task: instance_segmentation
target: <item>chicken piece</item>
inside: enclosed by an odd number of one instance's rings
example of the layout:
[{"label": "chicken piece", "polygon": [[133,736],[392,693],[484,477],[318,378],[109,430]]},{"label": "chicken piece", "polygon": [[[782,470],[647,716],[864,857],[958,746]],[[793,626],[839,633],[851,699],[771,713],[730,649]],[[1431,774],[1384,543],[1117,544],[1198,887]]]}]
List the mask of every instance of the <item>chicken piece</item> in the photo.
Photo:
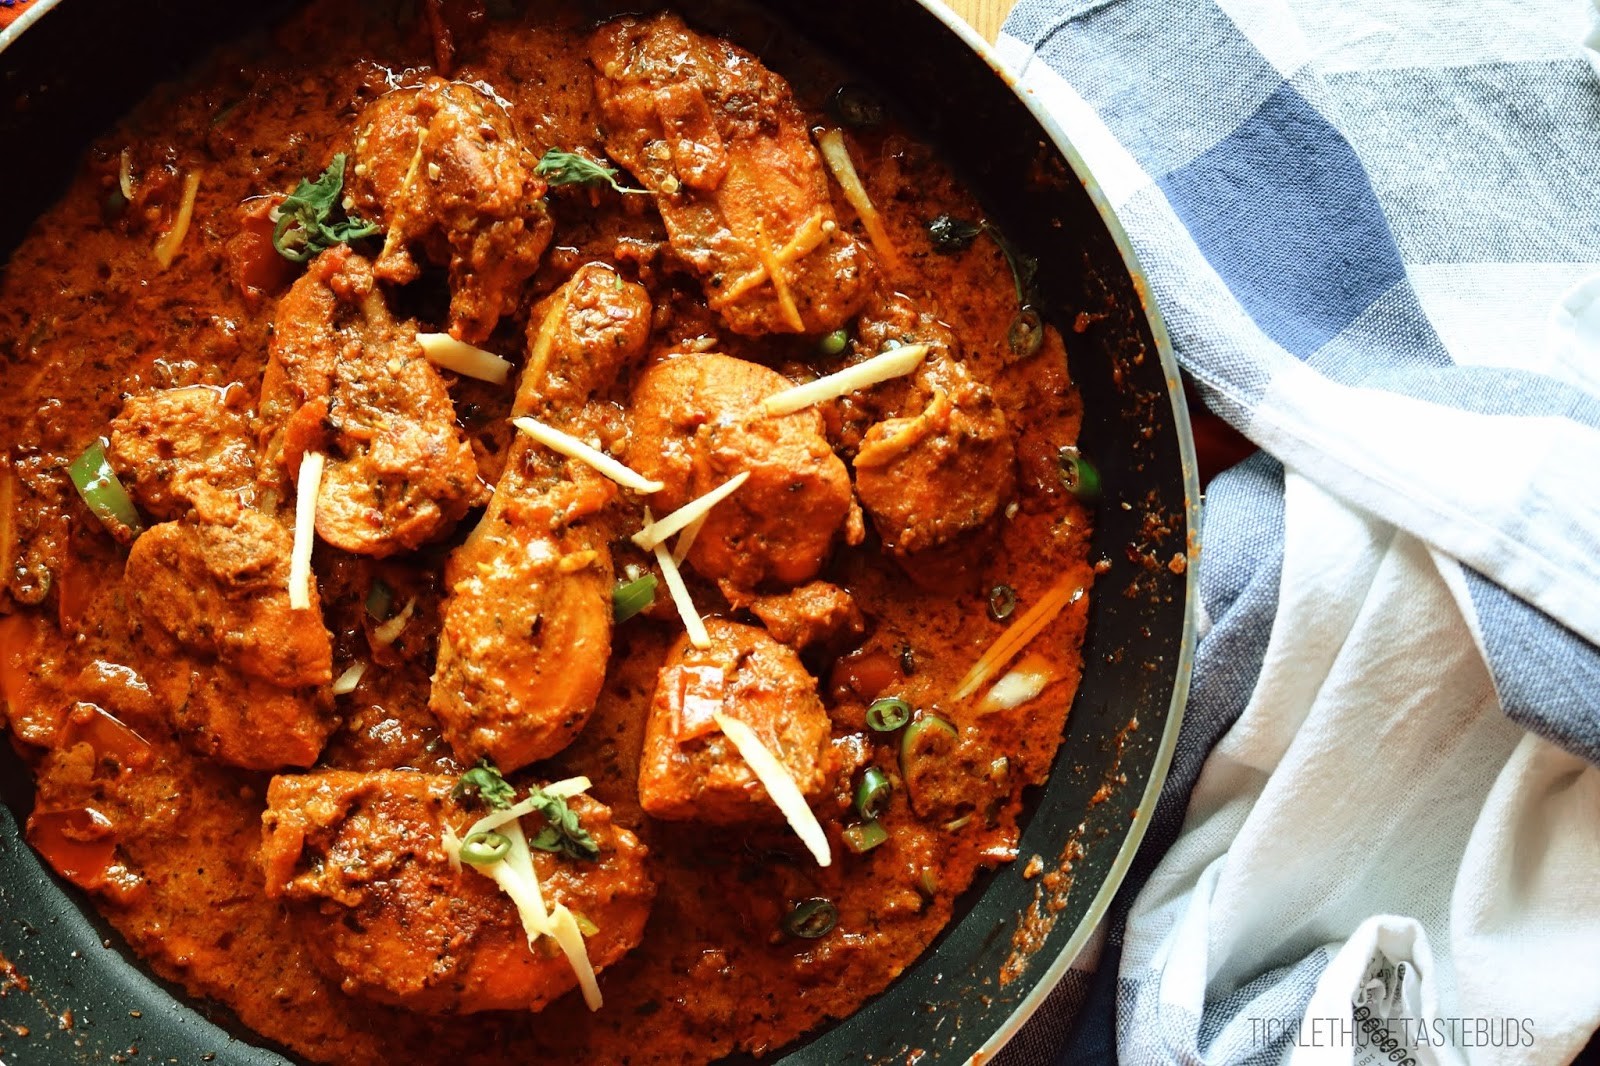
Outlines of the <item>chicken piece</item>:
[{"label": "chicken piece", "polygon": [[865,532],[846,469],[822,434],[822,416],[813,408],[774,418],[765,414],[759,403],[793,383],[768,368],[717,353],[676,356],[652,366],[636,383],[631,404],[630,466],[666,486],[651,496],[651,506],[663,515],[746,471],[750,478],[710,512],[687,557],[700,574],[717,581],[731,602],[742,606],[762,581],[794,586],[819,573],[842,530],[847,543],[859,543]]},{"label": "chicken piece", "polygon": [[590,263],[580,268],[560,289],[540,303],[530,318],[527,333],[528,358],[513,406],[514,416],[528,415],[554,425],[569,424],[588,402],[612,387],[622,369],[638,360],[648,343],[652,309],[648,294],[642,286],[625,280],[604,263]]},{"label": "chicken piece", "polygon": [[325,689],[289,689],[217,667],[214,663],[206,662],[189,668],[185,689],[169,711],[174,729],[200,756],[247,769],[268,770],[313,766],[340,719],[332,712],[331,694]]},{"label": "chicken piece", "polygon": [[[446,565],[446,598],[430,704],[455,752],[469,760],[486,755],[505,770],[554,755],[574,739],[588,719],[603,684],[611,639],[613,570],[607,534],[592,518],[616,495],[613,484],[582,464],[568,463],[520,434],[511,444],[502,476],[483,519]],[[528,329],[530,353],[514,405],[516,415],[527,414],[587,437],[585,408],[593,394],[608,388],[622,366],[641,357],[648,340],[651,306],[645,290],[599,265],[586,266],[537,309]]]},{"label": "chicken piece", "polygon": [[293,536],[277,522],[212,489],[185,518],[152,527],[135,541],[126,562],[125,584],[135,609],[189,653],[217,659],[220,664],[284,689],[320,685],[331,681],[331,639],[323,624],[314,588],[311,610],[295,611],[289,606],[288,581]]},{"label": "chicken piece", "polygon": [[656,818],[726,824],[782,819],[779,811],[732,742],[717,727],[712,713],[719,711],[749,725],[809,799],[821,794],[826,784],[825,758],[830,736],[829,721],[811,678],[794,652],[755,627],[709,617],[705,622],[712,646],[696,650],[684,636],[675,644],[660,672],[646,727],[639,773],[639,797],[642,810]]},{"label": "chicken piece", "polygon": [[331,638],[323,625],[314,587],[312,609],[298,612],[289,607],[287,586],[292,537],[280,524],[200,479],[185,482],[194,506],[182,519],[153,526],[134,542],[125,567],[124,585],[132,605],[144,622],[144,640],[158,660],[178,669],[172,682],[154,686],[165,701],[175,730],[200,754],[236,766],[262,770],[313,764],[336,724],[325,689],[332,675]]},{"label": "chicken piece", "polygon": [[653,192],[674,250],[699,273],[709,302],[734,332],[748,335],[827,332],[840,326],[858,310],[866,294],[864,249],[837,224],[824,167],[788,85],[749,53],[725,41],[690,31],[677,15],[663,14],[647,18],[622,18],[600,27],[590,45],[608,153]]},{"label": "chicken piece", "polygon": [[[442,827],[464,830],[477,817],[451,800],[451,778],[408,771],[326,771],[274,778],[268,787],[261,854],[268,898],[287,900],[316,961],[352,995],[426,1013],[468,1013],[490,1010],[538,1011],[576,986],[577,978],[553,940],[542,938],[531,951],[515,906],[493,881],[467,866],[453,870],[442,847]],[[614,825],[609,808],[583,795],[566,801],[601,850],[597,860],[583,860],[534,849],[533,864],[547,908],[564,905],[598,929],[586,938],[587,955],[597,972],[618,960],[641,940],[655,890],[645,868],[646,849],[630,831]],[[537,814],[523,822],[532,837]]]},{"label": "chicken piece", "polygon": [[200,385],[163,390],[129,398],[111,426],[107,459],[144,513],[161,521],[177,518],[189,508],[190,482],[202,482],[218,490],[238,492],[251,490],[255,479],[254,440],[248,415],[242,408],[244,389],[233,385],[223,389]]},{"label": "chicken piece", "polygon": [[447,532],[484,494],[472,448],[458,425],[444,380],[424,356],[410,325],[394,321],[376,288],[370,263],[343,245],[322,253],[279,303],[260,403],[266,461],[278,470],[297,472],[302,454],[313,449],[330,453],[316,508],[316,532],[326,542],[350,552],[380,557],[415,548]]},{"label": "chicken piece", "polygon": [[896,295],[882,312],[862,319],[859,342],[868,352],[882,349],[891,339],[928,343],[932,350],[913,376],[877,389],[854,401],[882,419],[865,431],[853,459],[857,494],[889,551],[904,555],[943,546],[989,522],[1015,488],[1015,451],[1004,415],[988,387],[976,380],[956,357],[956,343],[948,326],[916,311],[904,297]]},{"label": "chicken piece", "polygon": [[507,465],[492,511],[447,563],[445,601],[429,704],[451,746],[464,761],[486,756],[503,769],[513,769],[556,754],[576,737],[590,716],[602,686],[610,650],[613,570],[606,539],[590,520],[614,495],[608,485],[593,477],[561,486],[561,465],[532,455]]},{"label": "chicken piece", "polygon": [[358,210],[379,219],[387,231],[382,251],[373,267],[380,280],[404,284],[421,274],[416,256],[448,268],[451,293],[449,333],[472,344],[487,338],[500,318],[516,309],[524,283],[534,272],[550,240],[553,228],[543,200],[546,187],[523,148],[510,116],[495,98],[471,84],[433,77],[423,85],[389,92],[368,106],[357,127],[350,193]]},{"label": "chicken piece", "polygon": [[750,609],[775,639],[799,651],[816,644],[828,644],[847,636],[858,636],[864,631],[864,621],[850,593],[844,589],[824,581],[813,581],[784,593],[761,597],[750,604]]}]

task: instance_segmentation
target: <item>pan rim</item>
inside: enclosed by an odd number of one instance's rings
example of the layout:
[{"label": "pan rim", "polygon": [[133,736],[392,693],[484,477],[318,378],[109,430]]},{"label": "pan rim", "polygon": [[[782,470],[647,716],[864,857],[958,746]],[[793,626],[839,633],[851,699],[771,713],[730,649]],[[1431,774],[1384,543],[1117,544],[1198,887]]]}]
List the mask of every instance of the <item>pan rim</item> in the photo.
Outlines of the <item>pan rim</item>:
[{"label": "pan rim", "polygon": [[1170,336],[1159,307],[1150,296],[1138,258],[1112,206],[1081,154],[1035,94],[1022,90],[994,47],[942,0],[915,0],[917,4],[975,52],[1017,98],[1071,167],[1089,195],[1135,284],[1141,310],[1151,330],[1166,382],[1179,448],[1188,535],[1184,588],[1185,606],[1175,681],[1161,740],[1139,806],[1113,862],[1083,918],[1034,985],[1009,1016],[968,1060],[973,1064],[989,1061],[1023,1028],[1058,985],[1105,917],[1148,830],[1171,765],[1183,720],[1191,678],[1196,634],[1197,569],[1200,553],[1200,492],[1191,426]]}]

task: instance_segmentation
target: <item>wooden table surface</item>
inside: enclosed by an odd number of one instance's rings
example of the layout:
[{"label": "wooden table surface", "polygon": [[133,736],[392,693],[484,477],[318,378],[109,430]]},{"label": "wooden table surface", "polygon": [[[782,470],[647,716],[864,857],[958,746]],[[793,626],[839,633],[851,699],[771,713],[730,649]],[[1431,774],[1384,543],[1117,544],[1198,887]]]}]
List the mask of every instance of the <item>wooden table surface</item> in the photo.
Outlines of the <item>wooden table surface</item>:
[{"label": "wooden table surface", "polygon": [[995,40],[1001,25],[1007,13],[1016,0],[946,0],[949,6],[974,26],[983,37],[991,42]]}]

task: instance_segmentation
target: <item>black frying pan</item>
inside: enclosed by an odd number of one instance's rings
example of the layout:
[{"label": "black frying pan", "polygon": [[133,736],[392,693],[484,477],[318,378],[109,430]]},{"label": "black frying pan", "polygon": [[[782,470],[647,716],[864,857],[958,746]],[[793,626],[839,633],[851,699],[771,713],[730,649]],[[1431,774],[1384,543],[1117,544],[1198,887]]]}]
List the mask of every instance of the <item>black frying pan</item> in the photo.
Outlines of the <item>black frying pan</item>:
[{"label": "black frying pan", "polygon": [[[798,33],[856,69],[952,160],[1006,234],[1040,260],[1044,311],[1067,336],[1070,365],[1087,410],[1079,445],[1101,468],[1105,490],[1095,513],[1094,556],[1111,564],[1095,585],[1081,684],[1052,778],[1031,800],[1018,863],[978,880],[945,935],[889,989],[852,1016],[786,1051],[785,1064],[882,1061],[960,1062],[993,1054],[1043,1000],[1101,917],[1137,848],[1172,754],[1187,687],[1192,641],[1193,567],[1168,568],[1174,554],[1195,562],[1198,504],[1192,445],[1177,374],[1158,315],[1143,303],[1131,251],[1081,160],[1037,104],[1014,94],[986,46],[941,4],[916,0],[809,0],[752,7],[735,0],[685,1],[684,13],[768,55]],[[0,997],[0,1058],[12,1064],[104,1062],[137,1048],[138,1061],[267,1064],[284,1060],[227,1015],[150,976],[78,891],[55,877],[23,842],[20,828],[32,801],[23,764],[6,750],[0,758],[0,951],[29,985]],[[176,75],[213,42],[267,21],[281,4],[218,4],[211,0],[42,0],[0,38],[0,139],[6,162],[0,209],[0,255],[8,255],[33,217],[63,190],[88,142],[156,82]],[[1047,931],[1033,924],[1030,952],[1014,945],[1043,882],[1022,876],[1027,857],[1036,853],[1051,867],[1073,855],[1069,887],[1034,913],[1055,916]],[[1081,335],[1072,330],[1075,315],[1082,309],[1112,311]],[[1094,795],[1121,776],[1107,800]]]}]

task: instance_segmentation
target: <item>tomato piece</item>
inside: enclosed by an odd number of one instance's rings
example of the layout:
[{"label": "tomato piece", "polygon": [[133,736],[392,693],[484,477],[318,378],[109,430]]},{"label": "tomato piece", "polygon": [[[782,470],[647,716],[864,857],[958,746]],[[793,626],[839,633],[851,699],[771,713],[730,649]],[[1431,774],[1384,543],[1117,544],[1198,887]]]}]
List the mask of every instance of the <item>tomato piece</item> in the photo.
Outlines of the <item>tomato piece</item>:
[{"label": "tomato piece", "polygon": [[226,242],[225,251],[233,281],[241,294],[251,301],[279,292],[291,282],[299,268],[277,252],[271,241],[275,224],[270,214],[279,197],[266,197],[249,202],[241,212],[238,232]]},{"label": "tomato piece", "polygon": [[861,648],[837,660],[830,675],[830,687],[835,699],[842,702],[852,700],[871,701],[902,680],[904,676],[898,658],[884,648]]},{"label": "tomato piece", "polygon": [[709,734],[717,729],[715,714],[724,708],[724,672],[720,666],[678,666],[676,682],[667,689],[673,700],[673,735],[680,743]]},{"label": "tomato piece", "polygon": [[98,706],[88,703],[78,703],[68,714],[58,741],[58,747],[64,749],[80,743],[87,743],[95,750],[97,760],[113,760],[124,771],[144,768],[153,761],[154,751],[148,741],[130,727]]},{"label": "tomato piece", "polygon": [[69,552],[63,558],[55,573],[55,587],[57,594],[57,613],[58,625],[64,633],[76,633],[92,599],[90,583],[80,575],[84,567],[74,554]]},{"label": "tomato piece", "polygon": [[35,811],[27,821],[27,837],[30,843],[60,875],[84,890],[95,890],[106,884],[114,858],[116,845],[115,830],[109,818],[93,808],[78,808],[54,811]]},{"label": "tomato piece", "polygon": [[588,477],[570,485],[570,490],[565,496],[565,507],[562,513],[562,521],[572,523],[599,512],[616,497],[616,489],[613,483],[602,477]]},{"label": "tomato piece", "polygon": [[13,709],[17,709],[25,699],[30,688],[29,649],[34,633],[34,628],[28,616],[19,614],[0,617],[0,695]]},{"label": "tomato piece", "polygon": [[11,468],[9,460],[2,460],[0,464],[0,573],[11,574],[15,560],[16,548],[16,514],[15,503],[18,480]]},{"label": "tomato piece", "polygon": [[0,695],[3,699],[13,737],[43,748],[51,744],[64,714],[65,701],[56,701],[54,689],[40,676],[50,669],[46,651],[41,645],[42,630],[51,624],[44,617],[30,614],[0,615]]},{"label": "tomato piece", "polygon": [[330,432],[328,424],[329,406],[326,399],[316,399],[307,402],[295,410],[285,424],[283,439],[283,460],[293,478],[298,479],[300,464],[306,453],[316,451],[326,452],[329,446]]}]

